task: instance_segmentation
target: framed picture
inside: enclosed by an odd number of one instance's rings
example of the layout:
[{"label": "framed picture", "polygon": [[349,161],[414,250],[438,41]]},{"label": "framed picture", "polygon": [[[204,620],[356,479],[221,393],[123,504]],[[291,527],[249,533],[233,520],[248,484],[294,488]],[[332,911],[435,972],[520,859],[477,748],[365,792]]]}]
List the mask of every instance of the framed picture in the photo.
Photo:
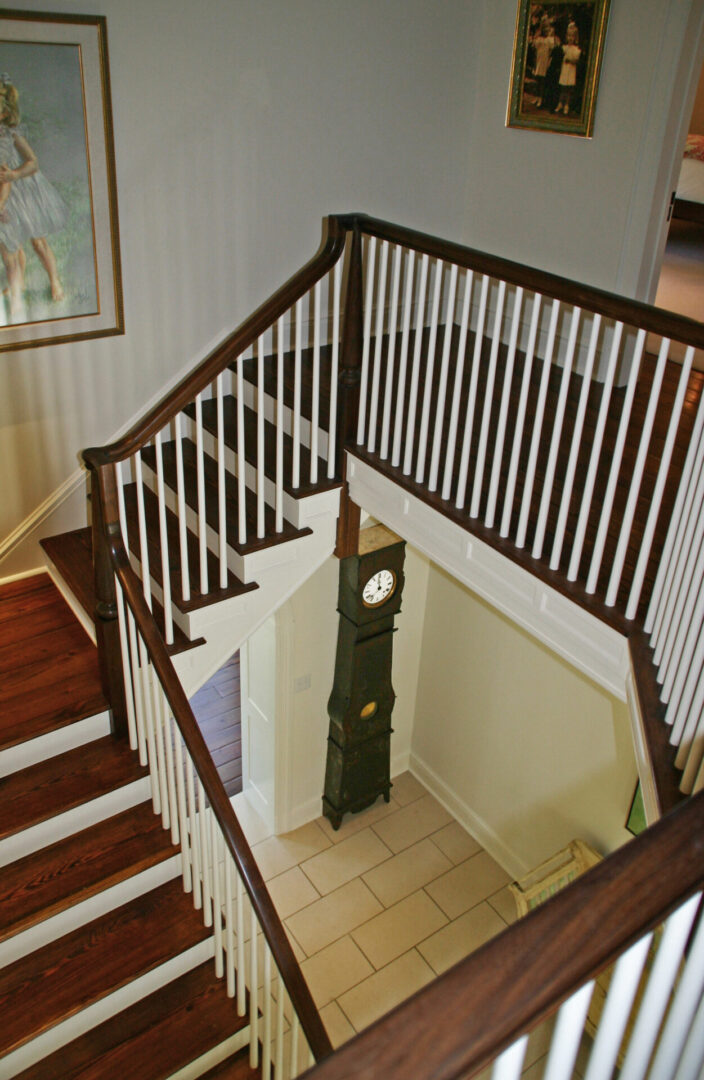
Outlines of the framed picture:
[{"label": "framed picture", "polygon": [[112,123],[105,19],[101,16],[54,14],[0,9],[0,351],[124,333]]},{"label": "framed picture", "polygon": [[538,3],[533,0],[519,0],[518,6],[507,119],[507,126],[551,131],[591,138],[599,77],[608,18],[609,0],[554,0],[548,3]]}]

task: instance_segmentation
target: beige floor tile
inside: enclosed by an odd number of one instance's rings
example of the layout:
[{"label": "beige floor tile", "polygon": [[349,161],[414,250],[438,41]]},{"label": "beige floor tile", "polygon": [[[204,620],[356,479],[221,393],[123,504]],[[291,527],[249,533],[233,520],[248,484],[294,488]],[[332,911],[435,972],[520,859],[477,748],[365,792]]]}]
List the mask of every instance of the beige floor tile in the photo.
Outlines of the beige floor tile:
[{"label": "beige floor tile", "polygon": [[320,1009],[372,974],[373,968],[353,941],[348,936],[340,939],[301,964],[301,969],[307,982],[316,1005]]},{"label": "beige floor tile", "polygon": [[440,930],[418,946],[418,950],[433,969],[436,974],[441,974],[506,928],[502,918],[484,901]]},{"label": "beige floor tile", "polygon": [[302,863],[301,867],[321,895],[325,895],[380,863],[390,857],[391,852],[371,829],[368,828],[335,845],[330,845],[327,850]]},{"label": "beige floor tile", "polygon": [[418,799],[389,817],[373,826],[375,832],[393,852],[397,853],[447,825],[452,819],[448,813],[430,794]]},{"label": "beige floor tile", "polygon": [[287,920],[287,925],[307,955],[311,956],[381,912],[383,907],[359,877],[299,911]]},{"label": "beige floor tile", "polygon": [[296,866],[268,881],[268,889],[281,919],[285,919],[296,912],[319,899],[319,895],[299,867]]},{"label": "beige floor tile", "polygon": [[401,805],[392,797],[388,804],[380,797],[373,805],[357,813],[345,815],[339,829],[335,831],[327,818],[320,818],[316,821],[325,834],[332,843],[338,843],[380,820],[384,819],[399,809]]},{"label": "beige floor tile", "polygon": [[432,840],[453,864],[457,865],[481,851],[481,845],[458,823],[454,821],[432,835]]},{"label": "beige floor tile", "polygon": [[487,899],[491,905],[504,920],[508,925],[512,925],[517,919],[516,903],[512,893],[509,890],[508,885]]},{"label": "beige floor tile", "polygon": [[364,881],[385,907],[389,907],[414,892],[452,868],[452,864],[429,839],[425,839],[396,855],[365,874]]},{"label": "beige floor tile", "polygon": [[381,968],[432,934],[447,922],[442,912],[421,889],[369,921],[352,933],[353,938],[377,970]]},{"label": "beige floor tile", "polygon": [[427,892],[450,918],[454,919],[480,902],[495,893],[507,883],[509,875],[484,850],[425,887]]},{"label": "beige floor tile", "polygon": [[333,1046],[336,1049],[355,1035],[355,1030],[336,1002],[332,1002],[320,1011],[320,1016]]},{"label": "beige floor tile", "polygon": [[413,776],[410,772],[407,771],[393,778],[392,783],[392,795],[400,806],[405,806],[418,799],[427,795],[427,790],[422,783]]},{"label": "beige floor tile", "polygon": [[339,1004],[357,1031],[362,1030],[433,979],[433,972],[415,950],[410,950],[339,998]]},{"label": "beige floor tile", "polygon": [[289,833],[270,837],[253,847],[253,852],[262,874],[266,881],[278,875],[331,846],[330,842],[316,822],[311,822]]}]

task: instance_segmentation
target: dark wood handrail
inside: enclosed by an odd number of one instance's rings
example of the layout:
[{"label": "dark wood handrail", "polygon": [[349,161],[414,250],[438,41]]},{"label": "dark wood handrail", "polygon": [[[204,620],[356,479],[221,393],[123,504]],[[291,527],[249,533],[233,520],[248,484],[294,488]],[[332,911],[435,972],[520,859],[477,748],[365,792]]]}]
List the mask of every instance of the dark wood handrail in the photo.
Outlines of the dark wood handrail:
[{"label": "dark wood handrail", "polygon": [[676,340],[699,349],[704,349],[704,324],[610,292],[590,287],[548,272],[537,270],[515,262],[362,214],[339,217],[349,228],[356,222],[363,233],[380,238],[488,275],[542,294],[548,297],[553,297],[645,330]]},{"label": "dark wood handrail", "polygon": [[318,1062],[332,1053],[332,1046],[253,855],[227,795],[152,615],[143,597],[141,584],[131,567],[117,525],[107,529],[109,550],[115,571],[168,701],[224,838],[228,850],[234,859],[280,972],[313,1054]]},{"label": "dark wood handrail", "polygon": [[378,1080],[451,1080],[472,1075],[551,1013],[582,985],[617,959],[628,947],[663,921],[671,912],[704,886],[704,791],[681,806],[460,963],[306,1074],[320,1080]]},{"label": "dark wood handrail", "polygon": [[115,443],[102,447],[93,447],[83,451],[83,459],[91,468],[124,460],[141,448],[149,439],[166,425],[264,332],[333,267],[343,253],[347,232],[342,220],[334,215],[323,219],[323,234],[319,249],[315,256],[286,282],[168,394]]}]

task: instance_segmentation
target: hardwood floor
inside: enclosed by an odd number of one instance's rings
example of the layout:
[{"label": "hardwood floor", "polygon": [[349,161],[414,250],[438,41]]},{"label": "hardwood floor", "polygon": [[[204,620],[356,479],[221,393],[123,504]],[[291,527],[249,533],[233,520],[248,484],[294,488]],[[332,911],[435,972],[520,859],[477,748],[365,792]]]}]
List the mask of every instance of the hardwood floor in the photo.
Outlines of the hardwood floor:
[{"label": "hardwood floor", "polygon": [[235,654],[191,699],[191,705],[228,795],[231,797],[242,790],[240,670],[239,653]]}]

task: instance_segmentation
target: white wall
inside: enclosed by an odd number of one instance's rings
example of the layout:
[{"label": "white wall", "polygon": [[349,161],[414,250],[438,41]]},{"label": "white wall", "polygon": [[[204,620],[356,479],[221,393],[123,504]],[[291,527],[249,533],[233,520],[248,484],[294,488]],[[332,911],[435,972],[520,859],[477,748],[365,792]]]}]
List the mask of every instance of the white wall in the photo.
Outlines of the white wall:
[{"label": "white wall", "polygon": [[604,854],[613,850],[630,837],[624,827],[637,777],[627,708],[433,564],[429,576],[411,761],[411,768],[435,790],[514,876],[528,870],[577,837],[586,840]]},{"label": "white wall", "polygon": [[[286,783],[289,811],[287,827],[292,828],[320,815],[324,780],[328,727],[327,704],[333,681],[338,622],[337,606],[339,561],[333,557],[290,598],[285,623],[293,641],[293,659],[289,677],[292,688],[300,680],[310,679],[310,686],[292,694],[291,714],[287,719],[288,766]],[[416,689],[420,665],[429,563],[424,557],[406,545],[405,581],[401,612],[395,620],[392,677],[396,698],[392,719],[393,734],[391,742],[392,776],[408,768],[416,701]]]},{"label": "white wall", "polygon": [[[107,441],[172,375],[201,357],[207,344],[235,326],[316,251],[323,214],[360,209],[446,235],[461,213],[469,98],[466,89],[473,62],[465,47],[472,24],[467,6],[448,0],[428,4],[421,0],[308,0],[296,3],[285,0],[97,0],[89,9],[107,15],[127,332],[124,337],[0,354],[0,543],[77,467],[80,448]],[[0,577],[38,563],[34,545],[0,568]],[[45,10],[45,0],[18,0],[17,8]],[[53,11],[84,10],[69,0],[55,0]]]}]

